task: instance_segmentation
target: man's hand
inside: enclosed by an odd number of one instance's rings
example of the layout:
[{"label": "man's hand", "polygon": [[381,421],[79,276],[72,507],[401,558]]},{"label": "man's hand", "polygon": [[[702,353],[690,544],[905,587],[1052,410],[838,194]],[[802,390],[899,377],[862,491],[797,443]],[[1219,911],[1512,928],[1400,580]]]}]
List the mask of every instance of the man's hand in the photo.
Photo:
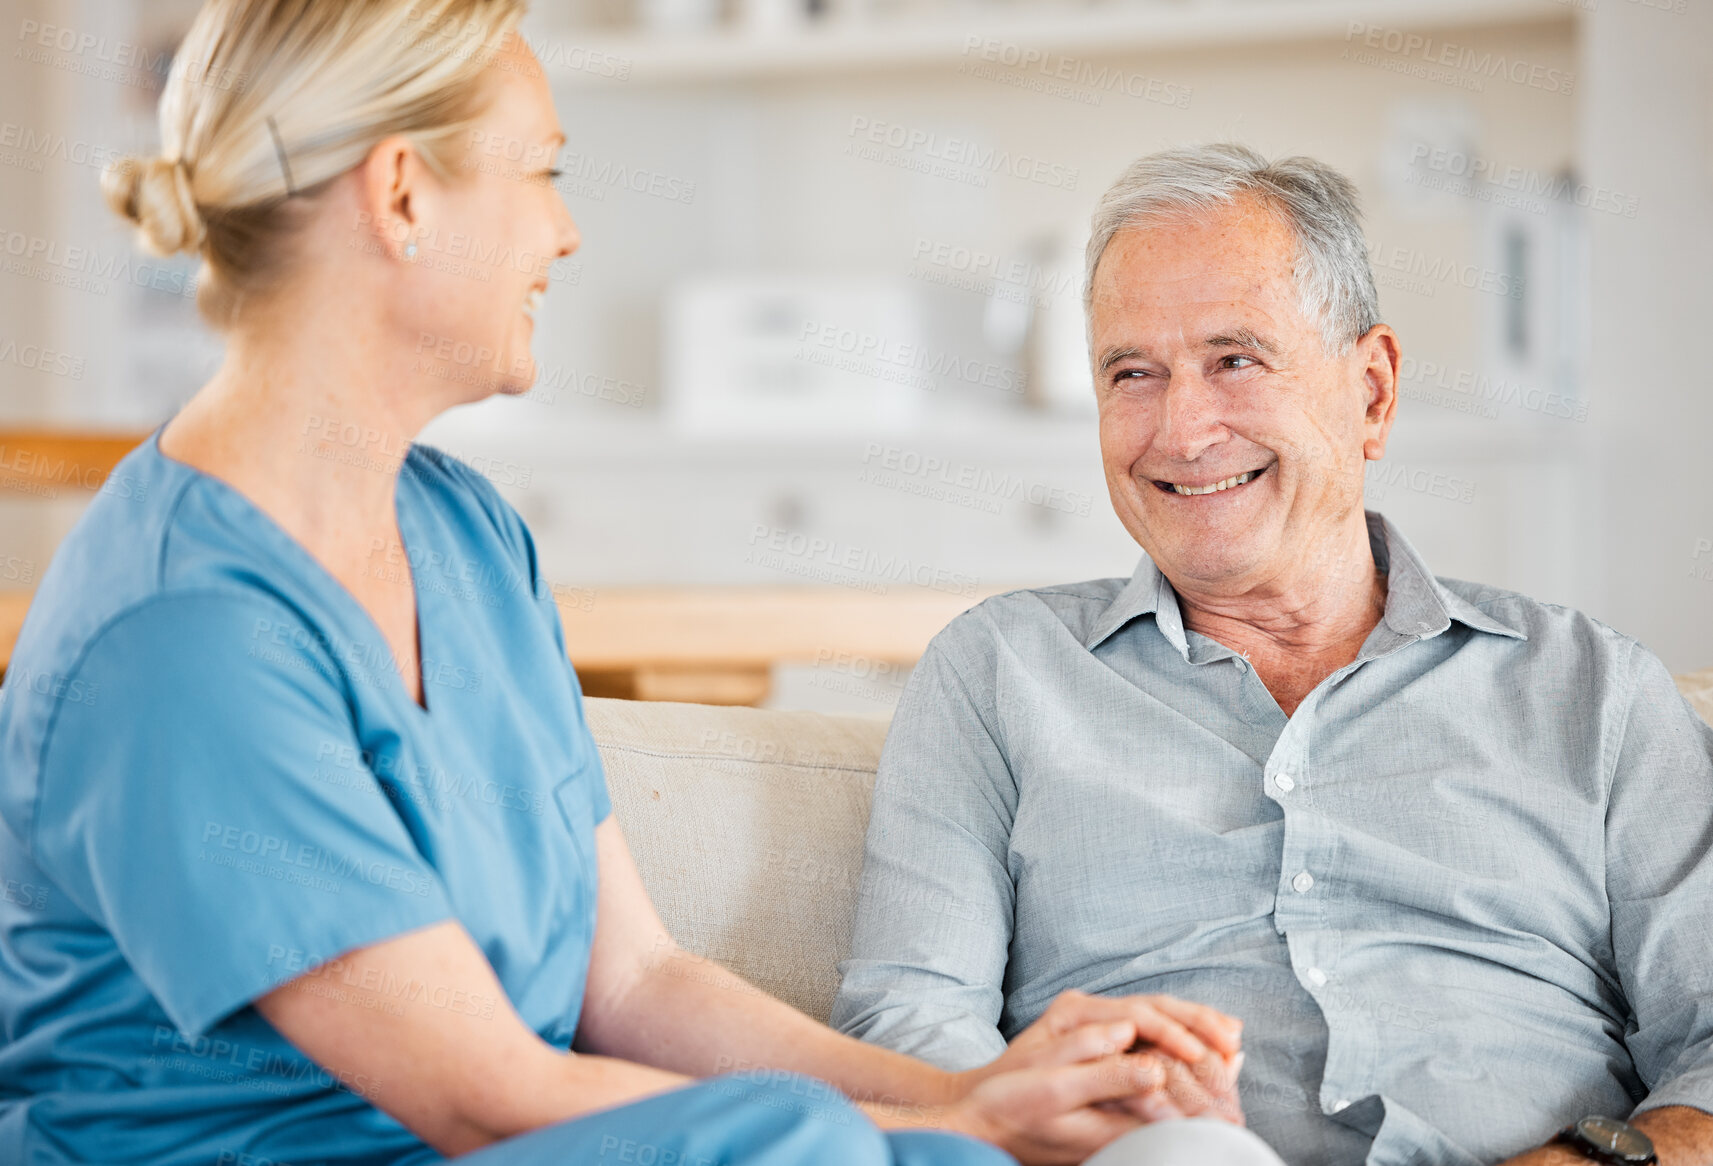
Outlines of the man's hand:
[{"label": "man's hand", "polygon": [[1244,1056],[1241,1052],[1228,1059],[1211,1052],[1193,1067],[1161,1056],[1160,1060],[1165,1072],[1165,1081],[1160,1089],[1112,1104],[1149,1122],[1181,1117],[1203,1116],[1217,1118],[1241,1126],[1246,1125],[1236,1085]]},{"label": "man's hand", "polygon": [[[1163,995],[1105,997],[1069,990],[1056,997],[1043,1014],[1011,1043],[1006,1052],[986,1066],[963,1075],[967,1082],[964,1092],[989,1076],[1042,1063],[1062,1063],[1055,1047],[1068,1038],[1089,1048],[1082,1058],[1127,1050],[1137,1045],[1150,1047],[1189,1066],[1202,1065],[1213,1054],[1227,1063],[1240,1052],[1242,1022],[1208,1007]],[[1100,1049],[1102,1039],[1117,1046],[1111,1049]]]}]

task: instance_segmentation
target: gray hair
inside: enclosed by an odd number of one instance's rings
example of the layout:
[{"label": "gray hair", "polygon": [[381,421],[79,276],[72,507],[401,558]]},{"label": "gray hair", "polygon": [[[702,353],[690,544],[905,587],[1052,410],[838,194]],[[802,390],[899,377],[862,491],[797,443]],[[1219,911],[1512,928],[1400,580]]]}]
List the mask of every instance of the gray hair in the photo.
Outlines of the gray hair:
[{"label": "gray hair", "polygon": [[1133,161],[1102,197],[1093,215],[1086,259],[1084,305],[1092,326],[1093,280],[1098,263],[1116,232],[1130,226],[1150,226],[1232,205],[1242,196],[1258,198],[1275,211],[1296,237],[1297,249],[1293,272],[1304,317],[1319,321],[1325,351],[1341,355],[1380,320],[1377,296],[1362,229],[1356,188],[1343,174],[1312,158],[1297,155],[1270,162],[1248,147],[1229,142],[1160,151]]}]

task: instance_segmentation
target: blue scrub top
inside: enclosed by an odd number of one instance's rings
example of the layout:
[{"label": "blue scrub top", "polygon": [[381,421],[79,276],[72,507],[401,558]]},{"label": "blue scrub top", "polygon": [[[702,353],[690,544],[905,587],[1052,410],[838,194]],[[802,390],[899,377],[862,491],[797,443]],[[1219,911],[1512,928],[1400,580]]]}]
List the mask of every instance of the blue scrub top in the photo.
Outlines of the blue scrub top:
[{"label": "blue scrub top", "polygon": [[[160,453],[157,433],[120,463],[43,576],[0,697],[0,1162],[315,1163],[397,1162],[433,1157],[413,1134],[375,1107],[398,1082],[338,1079],[297,1052],[248,1003],[312,969],[308,990],[335,996],[354,981],[339,955],[453,917],[474,937],[523,1021],[554,1046],[570,1047],[581,1007],[594,924],[596,869],[593,830],[611,808],[555,609],[524,523],[481,476],[448,455],[417,445],[403,461],[396,500],[404,548],[376,546],[371,568],[416,590],[426,710],[408,695],[385,640],[363,608],[302,546],[230,486]],[[416,980],[378,986],[385,999],[426,999],[450,1010],[489,1016],[500,1003]]]}]

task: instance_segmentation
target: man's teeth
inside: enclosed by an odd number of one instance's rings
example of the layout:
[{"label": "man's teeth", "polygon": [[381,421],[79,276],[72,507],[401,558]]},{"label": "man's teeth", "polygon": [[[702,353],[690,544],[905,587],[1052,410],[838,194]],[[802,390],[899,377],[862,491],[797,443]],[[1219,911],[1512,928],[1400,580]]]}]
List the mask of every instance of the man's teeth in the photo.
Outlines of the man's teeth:
[{"label": "man's teeth", "polygon": [[1192,487],[1175,484],[1171,484],[1172,490],[1181,495],[1203,495],[1228,489],[1238,485],[1244,484],[1253,479],[1259,471],[1250,471],[1207,486],[1197,487]]},{"label": "man's teeth", "polygon": [[543,299],[543,291],[538,288],[532,288],[526,297],[524,304],[524,311],[533,318]]}]

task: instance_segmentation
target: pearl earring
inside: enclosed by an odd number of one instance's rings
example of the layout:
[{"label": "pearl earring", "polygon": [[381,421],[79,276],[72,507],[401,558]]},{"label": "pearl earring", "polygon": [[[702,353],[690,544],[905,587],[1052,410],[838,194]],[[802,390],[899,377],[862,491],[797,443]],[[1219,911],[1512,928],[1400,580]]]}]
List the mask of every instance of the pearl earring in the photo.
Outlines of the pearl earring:
[{"label": "pearl earring", "polygon": [[416,241],[412,239],[407,245],[403,252],[405,260],[414,260],[418,251],[418,246]]}]

